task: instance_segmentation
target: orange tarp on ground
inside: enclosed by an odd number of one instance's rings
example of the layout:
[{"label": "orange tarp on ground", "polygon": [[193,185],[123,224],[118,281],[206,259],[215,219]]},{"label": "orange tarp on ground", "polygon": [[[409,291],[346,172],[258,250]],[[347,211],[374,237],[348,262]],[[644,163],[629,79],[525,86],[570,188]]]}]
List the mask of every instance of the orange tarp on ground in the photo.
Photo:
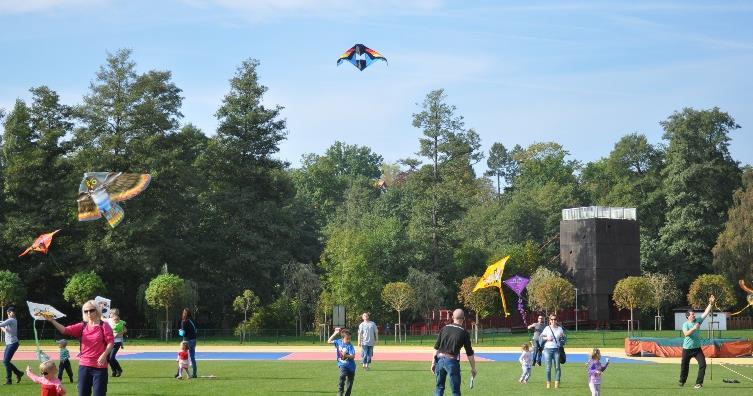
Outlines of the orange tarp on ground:
[{"label": "orange tarp on ground", "polygon": [[[637,356],[649,354],[660,357],[682,357],[682,339],[668,339],[641,337],[634,338],[625,338],[625,353],[630,356]],[[746,339],[723,339],[714,341],[713,343],[708,340],[704,340],[702,349],[706,357],[749,357],[753,352],[753,341]]]}]

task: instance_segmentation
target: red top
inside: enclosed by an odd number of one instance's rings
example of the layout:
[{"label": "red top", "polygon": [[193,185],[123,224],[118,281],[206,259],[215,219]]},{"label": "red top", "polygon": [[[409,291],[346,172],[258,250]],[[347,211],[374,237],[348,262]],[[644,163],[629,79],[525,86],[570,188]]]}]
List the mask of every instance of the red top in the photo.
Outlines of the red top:
[{"label": "red top", "polygon": [[180,360],[188,360],[188,351],[181,350],[180,352],[179,350],[178,356]]},{"label": "red top", "polygon": [[71,337],[79,338],[81,342],[81,352],[79,356],[79,365],[84,366],[98,368],[107,368],[107,362],[100,366],[97,361],[101,355],[105,352],[107,345],[114,342],[113,330],[107,322],[101,321],[99,325],[86,325],[82,322],[72,325],[66,327],[64,334]]}]

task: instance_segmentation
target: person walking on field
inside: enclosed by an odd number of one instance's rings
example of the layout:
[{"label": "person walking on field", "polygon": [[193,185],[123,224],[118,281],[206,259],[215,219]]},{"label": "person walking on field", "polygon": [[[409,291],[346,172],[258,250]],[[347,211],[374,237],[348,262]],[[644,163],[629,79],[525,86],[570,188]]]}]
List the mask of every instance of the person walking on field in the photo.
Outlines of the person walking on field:
[{"label": "person walking on field", "polygon": [[687,311],[685,315],[687,320],[682,327],[682,332],[685,337],[683,341],[683,349],[681,361],[681,369],[679,382],[679,386],[683,387],[688,377],[690,360],[693,356],[698,362],[698,372],[696,382],[694,388],[699,389],[703,387],[706,365],[705,356],[702,350],[702,344],[699,330],[702,323],[709,314],[716,299],[712,294],[709,298],[709,303],[701,317],[697,318],[694,311],[691,309]]},{"label": "person walking on field", "polygon": [[8,385],[12,384],[11,378],[14,373],[16,377],[16,383],[20,382],[23,372],[18,369],[11,361],[19,346],[19,340],[17,336],[17,321],[15,317],[15,307],[9,307],[6,311],[8,319],[0,322],[0,330],[5,334],[5,346],[3,362],[6,369],[6,380],[4,384]]},{"label": "person walking on field", "polygon": [[362,366],[364,370],[368,371],[372,358],[374,345],[378,343],[378,330],[377,326],[374,322],[369,320],[369,313],[363,313],[362,316],[363,321],[358,328],[358,344],[361,348]]},{"label": "person walking on field", "polygon": [[435,351],[431,366],[431,371],[436,375],[436,381],[435,396],[442,396],[445,389],[446,376],[450,376],[450,385],[453,396],[457,396],[461,395],[460,391],[461,381],[460,358],[460,349],[464,348],[471,367],[471,386],[477,373],[473,349],[472,348],[469,334],[462,325],[465,319],[463,309],[456,309],[452,315],[453,323],[445,326],[441,329],[434,347]]},{"label": "person walking on field", "polygon": [[542,357],[543,351],[543,344],[540,337],[543,330],[546,326],[543,315],[539,315],[537,322],[532,324],[527,327],[529,329],[534,329],[534,333],[531,340],[533,348],[533,354],[532,363],[541,366]]},{"label": "person walking on field", "polygon": [[190,360],[191,360],[192,372],[191,378],[197,378],[197,366],[195,357],[195,353],[197,338],[197,328],[195,323],[192,318],[191,310],[188,308],[184,308],[182,312],[181,326],[179,330],[179,335],[188,343]]}]

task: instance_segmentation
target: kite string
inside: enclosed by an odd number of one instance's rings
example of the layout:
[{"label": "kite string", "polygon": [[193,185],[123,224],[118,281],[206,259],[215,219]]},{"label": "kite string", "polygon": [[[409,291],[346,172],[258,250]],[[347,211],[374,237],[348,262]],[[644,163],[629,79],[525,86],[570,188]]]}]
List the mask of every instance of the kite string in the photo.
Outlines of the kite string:
[{"label": "kite string", "polygon": [[734,373],[753,382],[753,379],[742,374],[726,366],[725,363],[719,363],[720,366],[725,368]]}]

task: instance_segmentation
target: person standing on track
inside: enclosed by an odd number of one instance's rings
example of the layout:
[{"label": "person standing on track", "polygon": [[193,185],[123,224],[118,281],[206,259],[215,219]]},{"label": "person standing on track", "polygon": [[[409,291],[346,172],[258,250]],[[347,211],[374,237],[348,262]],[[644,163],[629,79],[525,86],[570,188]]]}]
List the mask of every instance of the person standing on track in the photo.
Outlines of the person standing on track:
[{"label": "person standing on track", "polygon": [[372,359],[374,346],[378,343],[378,330],[377,326],[374,322],[369,320],[369,313],[364,312],[362,315],[363,322],[358,326],[358,340],[357,344],[361,347],[362,367],[364,370],[368,371]]}]

